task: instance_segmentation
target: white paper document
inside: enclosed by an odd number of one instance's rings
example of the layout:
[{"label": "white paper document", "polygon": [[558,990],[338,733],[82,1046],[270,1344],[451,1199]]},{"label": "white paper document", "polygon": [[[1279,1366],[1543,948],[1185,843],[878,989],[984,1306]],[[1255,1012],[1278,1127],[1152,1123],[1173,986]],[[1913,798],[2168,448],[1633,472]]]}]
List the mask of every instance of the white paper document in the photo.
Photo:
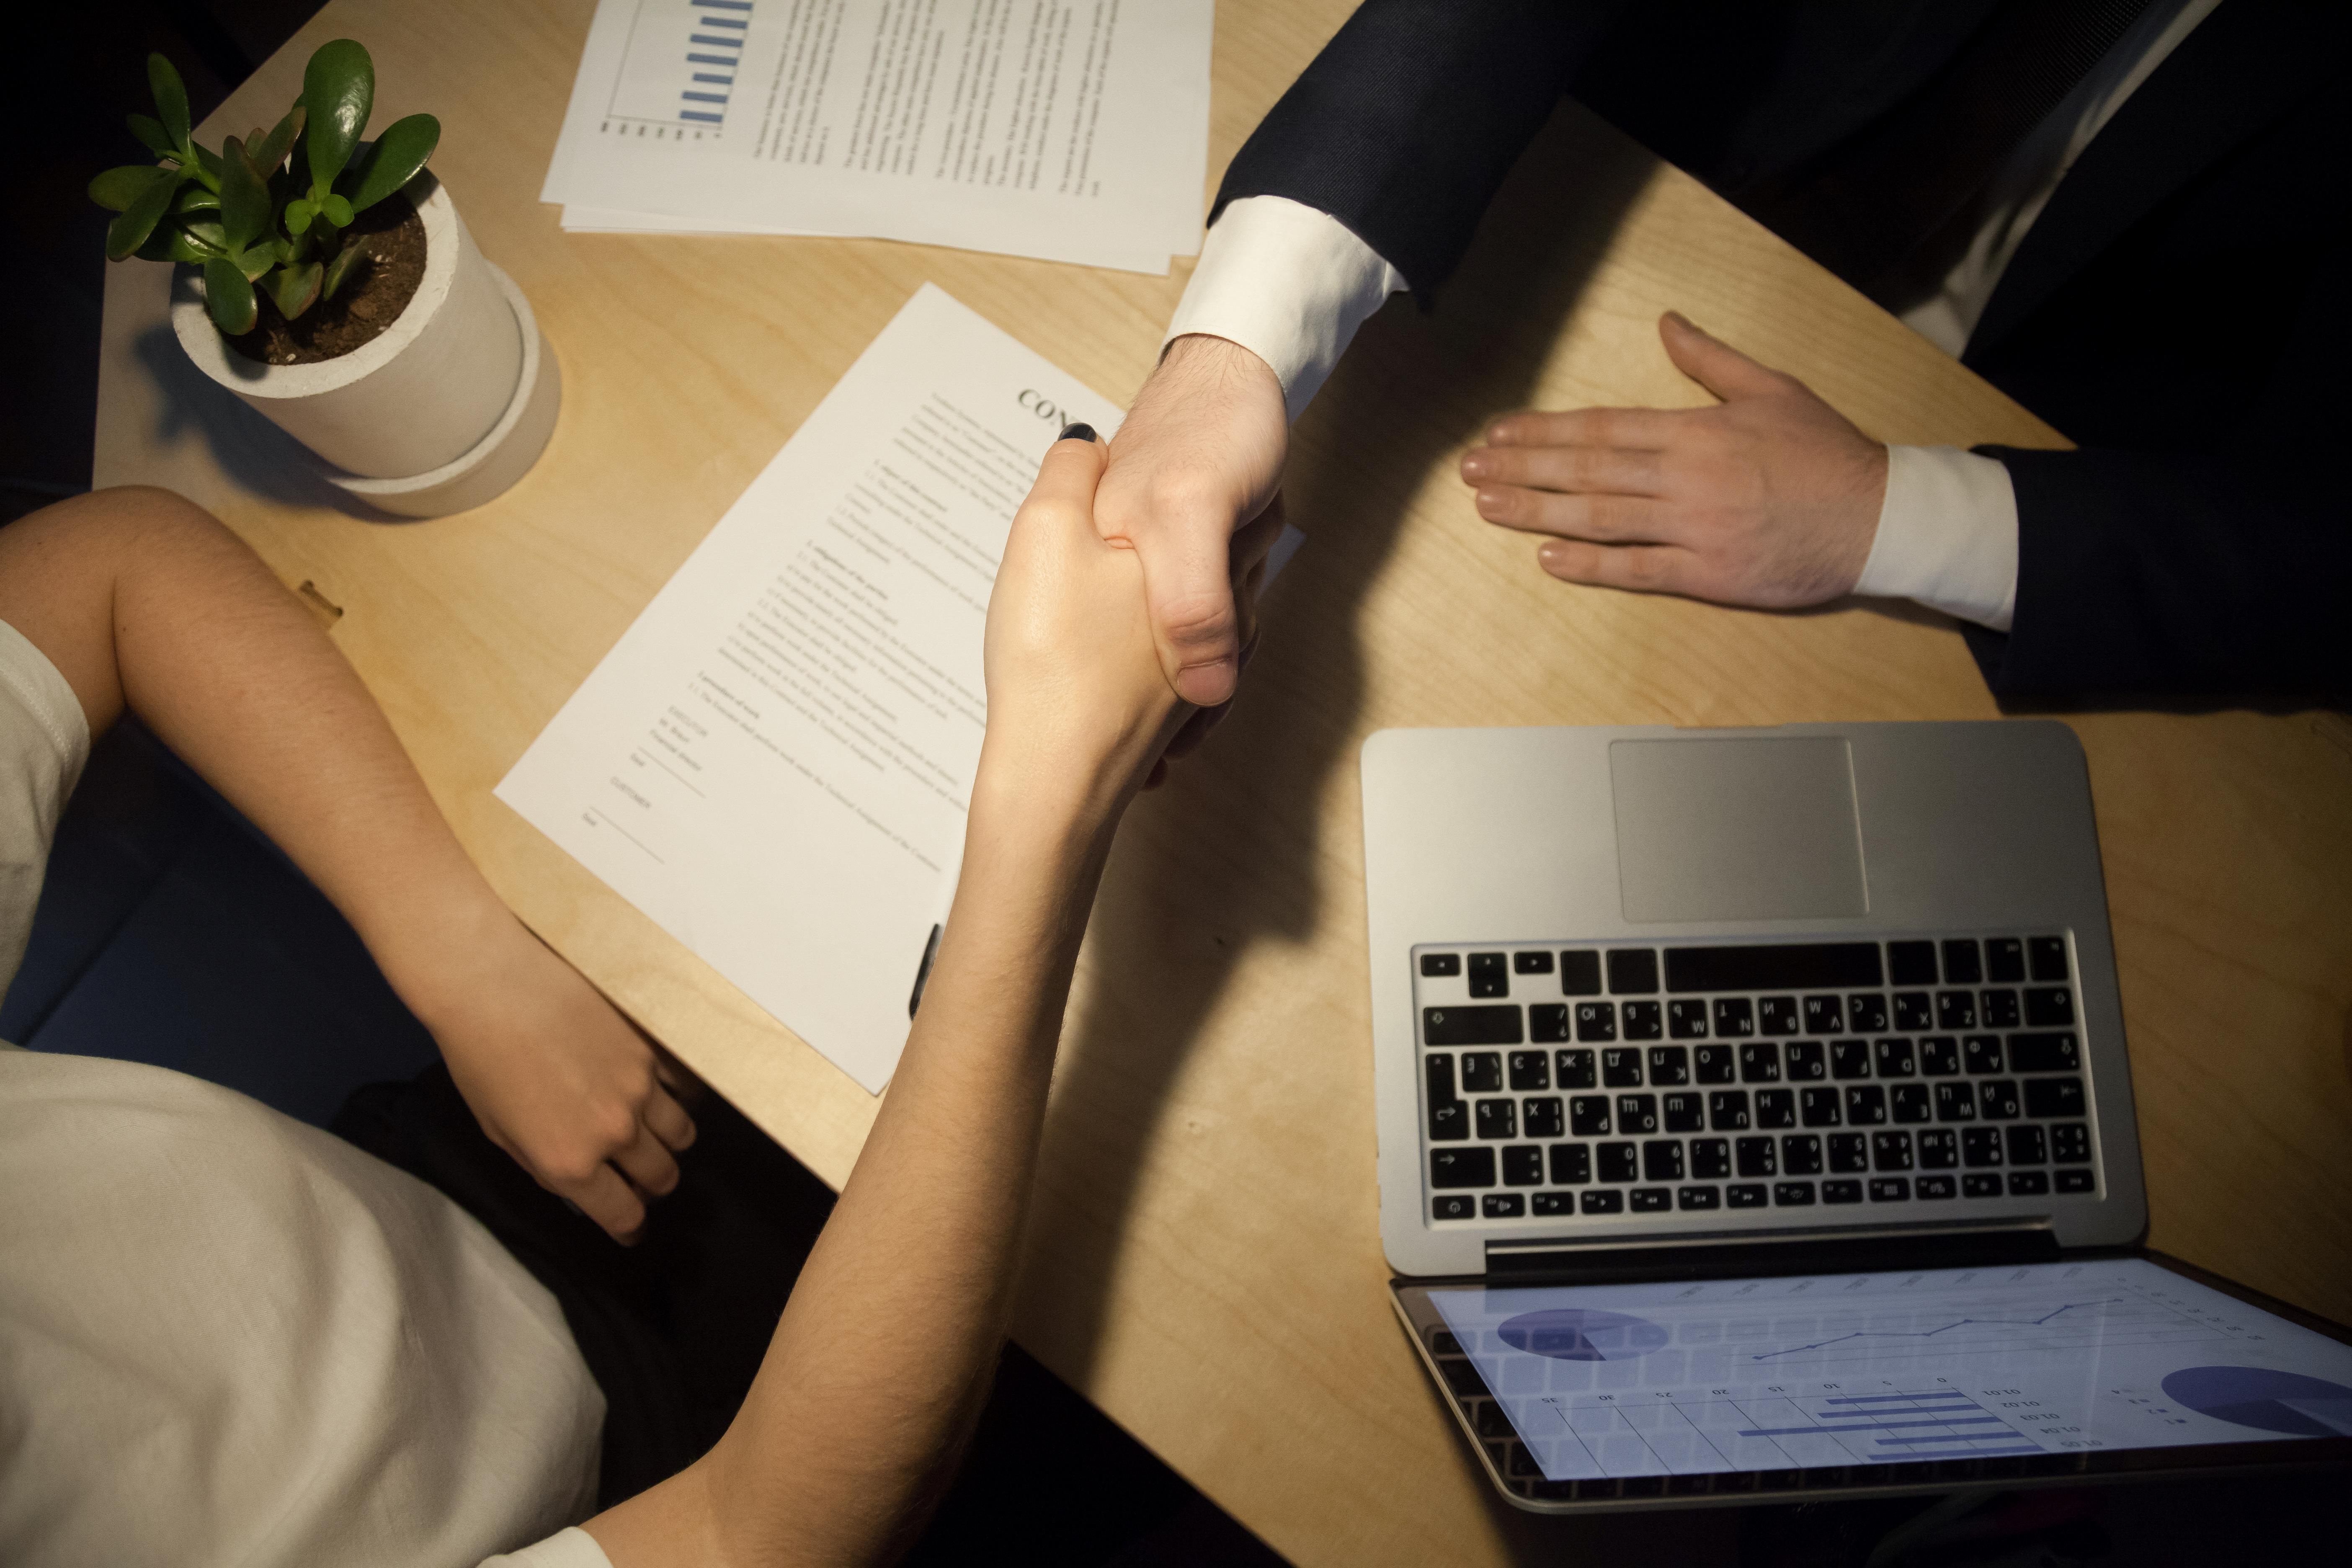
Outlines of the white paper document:
[{"label": "white paper document", "polygon": [[541,199],[566,204],[565,227],[591,231],[835,235],[894,238],[1164,274],[1171,256],[1198,251],[1205,172],[1213,0],[600,0]]},{"label": "white paper document", "polygon": [[925,285],[881,333],[634,623],[503,780],[496,795],[866,1089],[879,1092],[904,1047],[916,974],[952,885],[985,719],[982,654],[985,608],[1012,520],[1064,422],[1083,419],[1108,439],[1121,411],[933,286]]}]

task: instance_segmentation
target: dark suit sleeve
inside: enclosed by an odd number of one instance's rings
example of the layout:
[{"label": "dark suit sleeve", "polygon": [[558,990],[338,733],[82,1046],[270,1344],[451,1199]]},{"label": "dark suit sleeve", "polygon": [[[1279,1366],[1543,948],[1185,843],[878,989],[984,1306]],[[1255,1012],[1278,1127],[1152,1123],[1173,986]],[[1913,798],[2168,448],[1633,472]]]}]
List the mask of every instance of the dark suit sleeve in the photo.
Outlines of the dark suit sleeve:
[{"label": "dark suit sleeve", "polygon": [[1458,263],[1487,204],[1511,165],[1551,113],[1575,69],[1594,49],[1622,5],[1612,0],[1367,0],[1272,110],[1234,158],[1222,184],[1210,221],[1232,200],[1265,194],[1286,197],[1334,216],[1400,271],[1424,301]]},{"label": "dark suit sleeve", "polygon": [[2056,452],[1984,448],[2009,468],[2017,498],[2020,529],[2017,597],[2010,633],[1964,627],[1969,647],[1997,696],[2075,699],[2157,694],[2205,698],[2315,699],[2341,706],[2352,693],[2352,640],[2345,631],[2352,598],[2352,505],[2311,468],[2244,458],[2098,450]]}]

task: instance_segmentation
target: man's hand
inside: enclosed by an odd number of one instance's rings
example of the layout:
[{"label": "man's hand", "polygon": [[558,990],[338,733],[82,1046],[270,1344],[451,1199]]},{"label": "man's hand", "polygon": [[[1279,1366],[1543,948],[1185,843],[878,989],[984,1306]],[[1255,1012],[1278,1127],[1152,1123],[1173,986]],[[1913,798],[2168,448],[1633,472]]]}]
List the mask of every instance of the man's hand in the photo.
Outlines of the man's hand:
[{"label": "man's hand", "polygon": [[438,1041],[453,1079],[488,1136],[547,1189],[568,1200],[619,1241],[632,1242],[645,1225],[647,1201],[667,1194],[679,1180],[676,1157],[696,1139],[695,1124],[672,1093],[688,1080],[584,980],[499,907],[485,937],[473,943],[462,973],[444,973],[418,1013]]},{"label": "man's hand", "polygon": [[1242,659],[1255,632],[1255,582],[1278,526],[1250,529],[1275,500],[1286,452],[1287,425],[1282,386],[1259,356],[1223,339],[1193,334],[1175,341],[1143,388],[1113,442],[1095,504],[1096,525],[1106,539],[1130,544],[1139,554],[1153,636],[1163,671],[1177,696],[1202,709],[1217,709],[1234,694]]},{"label": "man's hand", "polygon": [[1670,311],[1661,321],[1661,335],[1673,363],[1724,401],[1717,407],[1689,410],[1599,409],[1513,415],[1497,420],[1460,465],[1481,515],[1495,524],[1559,536],[1539,547],[1538,559],[1546,572],[1570,581],[1775,609],[1814,605],[1852,592],[1870,552],[1886,487],[1887,453],[1794,378],[1762,366]]}]

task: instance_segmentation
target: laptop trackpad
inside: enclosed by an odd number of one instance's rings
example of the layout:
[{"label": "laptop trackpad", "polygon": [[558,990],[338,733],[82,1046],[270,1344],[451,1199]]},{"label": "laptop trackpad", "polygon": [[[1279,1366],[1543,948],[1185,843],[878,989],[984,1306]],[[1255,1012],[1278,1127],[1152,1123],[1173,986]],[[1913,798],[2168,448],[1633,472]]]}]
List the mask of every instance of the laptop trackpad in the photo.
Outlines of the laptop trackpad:
[{"label": "laptop trackpad", "polygon": [[1610,752],[1623,916],[1631,922],[1856,917],[1868,911],[1848,742],[1829,737],[1728,738],[1613,742]]}]

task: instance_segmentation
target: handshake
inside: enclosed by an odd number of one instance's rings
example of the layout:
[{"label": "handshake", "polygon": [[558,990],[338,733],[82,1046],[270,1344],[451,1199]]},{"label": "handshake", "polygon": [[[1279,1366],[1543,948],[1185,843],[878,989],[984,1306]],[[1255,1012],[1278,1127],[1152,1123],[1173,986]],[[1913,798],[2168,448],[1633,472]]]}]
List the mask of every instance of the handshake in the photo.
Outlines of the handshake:
[{"label": "handshake", "polygon": [[[1566,581],[1776,609],[1812,605],[1853,591],[1870,557],[1887,482],[1888,453],[1794,378],[1760,365],[1671,312],[1659,324],[1666,352],[1677,367],[1722,400],[1716,406],[1682,410],[1603,409],[1510,415],[1494,421],[1460,464],[1480,517],[1498,525],[1548,536],[1536,555],[1543,571]],[[1099,537],[1134,552],[1150,642],[1171,693],[1194,708],[1150,773],[1195,747],[1232,700],[1256,636],[1255,598],[1282,521],[1279,487],[1288,447],[1285,389],[1265,360],[1224,338],[1192,334],[1174,339],[1107,455],[1082,476],[1077,458],[1051,457],[1033,505],[1049,493],[1075,502],[1082,478]]]}]

